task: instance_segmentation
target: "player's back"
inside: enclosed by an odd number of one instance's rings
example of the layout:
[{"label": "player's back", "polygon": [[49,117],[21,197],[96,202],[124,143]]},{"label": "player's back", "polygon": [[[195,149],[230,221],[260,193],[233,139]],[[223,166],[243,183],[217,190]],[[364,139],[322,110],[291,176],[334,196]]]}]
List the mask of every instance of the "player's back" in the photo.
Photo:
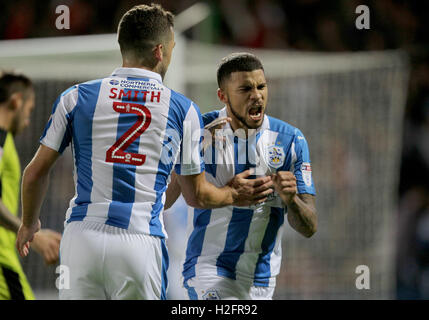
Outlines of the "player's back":
[{"label": "player's back", "polygon": [[64,92],[55,103],[52,117],[40,142],[61,152],[71,141],[75,164],[75,173],[76,193],[66,214],[66,221],[94,221],[139,232],[163,237],[165,234],[160,214],[163,208],[164,194],[170,174],[179,154],[183,131],[183,122],[187,120],[199,123],[200,115],[197,107],[188,99],[164,86],[159,74],[140,69],[130,68],[119,68],[109,77],[80,84]]}]

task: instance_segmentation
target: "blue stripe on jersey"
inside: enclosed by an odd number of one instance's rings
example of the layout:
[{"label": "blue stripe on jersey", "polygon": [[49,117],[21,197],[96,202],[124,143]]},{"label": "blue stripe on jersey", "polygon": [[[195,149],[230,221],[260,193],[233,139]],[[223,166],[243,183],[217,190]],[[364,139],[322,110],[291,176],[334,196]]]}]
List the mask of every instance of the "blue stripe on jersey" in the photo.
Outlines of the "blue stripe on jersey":
[{"label": "blue stripe on jersey", "polygon": [[127,80],[142,81],[148,81],[151,79],[147,78],[131,77],[127,77]]},{"label": "blue stripe on jersey", "polygon": [[[211,163],[205,163],[205,166],[206,172],[210,173],[213,177],[216,177],[216,167],[217,169],[216,160],[216,150],[214,145],[211,145],[213,146],[207,148],[207,152],[211,153]],[[203,125],[205,126],[207,125],[219,117],[219,113],[221,113],[217,110],[215,111],[209,112],[202,115]]]},{"label": "blue stripe on jersey", "polygon": [[[207,147],[206,152],[210,152],[211,154],[211,162],[209,163],[205,162],[205,168],[206,172],[211,174],[215,179],[216,175],[216,171],[217,167],[216,160],[216,149],[214,145]],[[204,158],[204,155],[203,156]]]},{"label": "blue stripe on jersey", "polygon": [[269,286],[269,278],[271,277],[270,262],[271,255],[273,251],[276,241],[277,234],[279,229],[284,223],[284,209],[275,207],[271,207],[270,217],[262,242],[261,247],[262,251],[259,255],[255,270],[254,283],[255,286],[261,286],[265,287]]},{"label": "blue stripe on jersey", "polygon": [[165,239],[161,239],[162,258],[161,283],[161,295],[160,299],[162,300],[166,300],[167,298],[167,293],[166,295],[168,284],[167,272],[169,265],[169,259],[167,247],[165,243]]},{"label": "blue stripe on jersey", "polygon": [[89,81],[78,86],[78,100],[74,110],[72,122],[73,142],[75,158],[75,165],[77,173],[77,187],[76,185],[77,195],[75,202],[76,206],[72,208],[72,212],[67,222],[83,220],[87,212],[88,205],[91,201],[91,195],[93,183],[92,176],[92,123],[102,80]]},{"label": "blue stripe on jersey", "polygon": [[[252,158],[256,158],[256,145],[260,137],[260,132],[256,136],[251,142],[250,147],[248,138],[247,140],[240,139],[236,136],[234,136],[234,165],[235,175],[240,173],[256,166],[254,159],[252,159],[254,163],[250,163],[249,156],[252,152]],[[250,175],[247,179],[254,179],[257,177],[254,175]]]},{"label": "blue stripe on jersey", "polygon": [[74,108],[72,112],[71,112],[66,115],[67,123],[66,129],[64,135],[62,142],[58,151],[61,155],[63,153],[66,147],[70,144],[72,137],[73,134],[72,129],[72,121],[76,108]]},{"label": "blue stripe on jersey", "polygon": [[198,258],[201,254],[205,235],[206,228],[210,221],[212,209],[199,209],[195,208],[193,211],[193,230],[188,240],[186,252],[186,257],[185,262],[183,268],[183,275],[185,280],[186,280],[195,276],[195,266],[197,262]]},{"label": "blue stripe on jersey", "polygon": [[186,290],[187,288],[188,295],[190,300],[198,300],[198,296],[194,287],[190,287],[187,282],[187,280],[185,280],[183,284],[185,288]]},{"label": "blue stripe on jersey", "polygon": [[247,141],[240,139],[236,136],[234,136],[234,160],[235,174],[241,173],[242,172],[246,170],[247,158],[246,154],[247,150],[246,145],[247,147]]},{"label": "blue stripe on jersey", "polygon": [[241,255],[244,251],[245,244],[248,234],[253,215],[253,210],[249,209],[238,208],[234,207],[232,212],[232,216],[228,227],[224,250],[219,256],[216,263],[218,275],[225,276],[235,280],[236,278],[235,268]]},{"label": "blue stripe on jersey", "polygon": [[289,124],[281,120],[268,116],[267,115],[269,122],[269,130],[281,133],[288,134],[291,136],[294,136],[296,128]]},{"label": "blue stripe on jersey", "polygon": [[215,111],[209,112],[202,115],[203,125],[205,126],[207,125],[219,117],[219,115],[220,111],[216,110]]},{"label": "blue stripe on jersey", "polygon": [[[126,229],[128,228],[135,199],[135,177],[136,167],[135,165],[120,163],[113,163],[112,201],[109,206],[108,214],[108,218],[105,223],[109,225]],[[116,141],[120,139],[138,120],[138,114],[120,113],[118,120]],[[125,150],[131,153],[138,153],[139,149],[140,135],[128,146],[129,147]],[[121,101],[131,101],[125,94]]]}]

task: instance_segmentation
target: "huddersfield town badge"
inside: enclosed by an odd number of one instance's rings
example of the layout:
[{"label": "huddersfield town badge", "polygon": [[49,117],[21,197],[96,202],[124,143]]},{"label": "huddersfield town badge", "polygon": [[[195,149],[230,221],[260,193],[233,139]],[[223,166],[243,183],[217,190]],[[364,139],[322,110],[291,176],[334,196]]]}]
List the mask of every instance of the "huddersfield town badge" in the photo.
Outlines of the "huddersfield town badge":
[{"label": "huddersfield town badge", "polygon": [[202,296],[203,300],[220,300],[219,294],[218,293],[216,289],[212,288],[209,288]]},{"label": "huddersfield town badge", "polygon": [[285,159],[285,153],[283,147],[276,145],[272,145],[267,147],[268,164],[269,166],[277,169],[281,167],[284,163]]}]

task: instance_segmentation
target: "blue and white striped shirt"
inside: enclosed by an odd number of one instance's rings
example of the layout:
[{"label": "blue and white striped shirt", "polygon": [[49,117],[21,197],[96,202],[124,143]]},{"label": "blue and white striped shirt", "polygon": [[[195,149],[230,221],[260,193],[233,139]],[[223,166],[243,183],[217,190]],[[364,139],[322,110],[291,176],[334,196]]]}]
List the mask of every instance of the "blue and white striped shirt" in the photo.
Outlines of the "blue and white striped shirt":
[{"label": "blue and white striped shirt", "polygon": [[[184,281],[197,276],[201,279],[216,275],[244,281],[257,286],[275,286],[275,278],[280,271],[282,228],[286,209],[279,196],[275,194],[262,204],[250,207],[240,207],[230,206],[208,210],[189,208],[187,233],[188,237],[183,273]],[[253,167],[256,171],[255,177],[269,175],[278,171],[292,171],[296,177],[298,193],[316,194],[311,174],[311,167],[308,146],[305,138],[299,130],[280,120],[265,115],[262,126],[247,138],[238,134],[226,134],[226,143],[220,150],[211,145],[205,152],[204,157],[207,180],[219,187],[226,185],[235,175]],[[203,115],[204,126],[217,118],[226,116],[226,108]],[[224,128],[224,132],[232,133],[229,123]]]},{"label": "blue and white striped shirt", "polygon": [[[79,84],[68,89],[55,101],[51,117],[40,140],[42,144],[61,153],[71,142],[74,159],[75,194],[66,213],[66,223],[74,221],[95,221],[141,233],[162,237],[166,236],[162,216],[166,190],[173,168],[181,175],[197,174],[204,171],[204,163],[199,151],[202,123],[201,115],[198,106],[182,95],[164,86],[160,74],[137,68],[117,68],[110,77]],[[185,138],[189,136],[196,136],[194,140]]]}]

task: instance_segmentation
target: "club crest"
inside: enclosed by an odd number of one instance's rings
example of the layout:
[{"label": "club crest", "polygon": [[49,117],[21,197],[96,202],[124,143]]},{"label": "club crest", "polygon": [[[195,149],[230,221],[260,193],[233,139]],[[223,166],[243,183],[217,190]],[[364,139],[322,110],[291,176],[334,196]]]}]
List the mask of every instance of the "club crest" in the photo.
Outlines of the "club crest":
[{"label": "club crest", "polygon": [[202,296],[203,300],[220,300],[219,294],[218,293],[216,289],[212,288],[209,288]]},{"label": "club crest", "polygon": [[276,169],[281,167],[284,163],[285,159],[285,153],[283,147],[276,145],[272,145],[267,148],[267,152],[268,164],[271,167],[276,168]]}]

